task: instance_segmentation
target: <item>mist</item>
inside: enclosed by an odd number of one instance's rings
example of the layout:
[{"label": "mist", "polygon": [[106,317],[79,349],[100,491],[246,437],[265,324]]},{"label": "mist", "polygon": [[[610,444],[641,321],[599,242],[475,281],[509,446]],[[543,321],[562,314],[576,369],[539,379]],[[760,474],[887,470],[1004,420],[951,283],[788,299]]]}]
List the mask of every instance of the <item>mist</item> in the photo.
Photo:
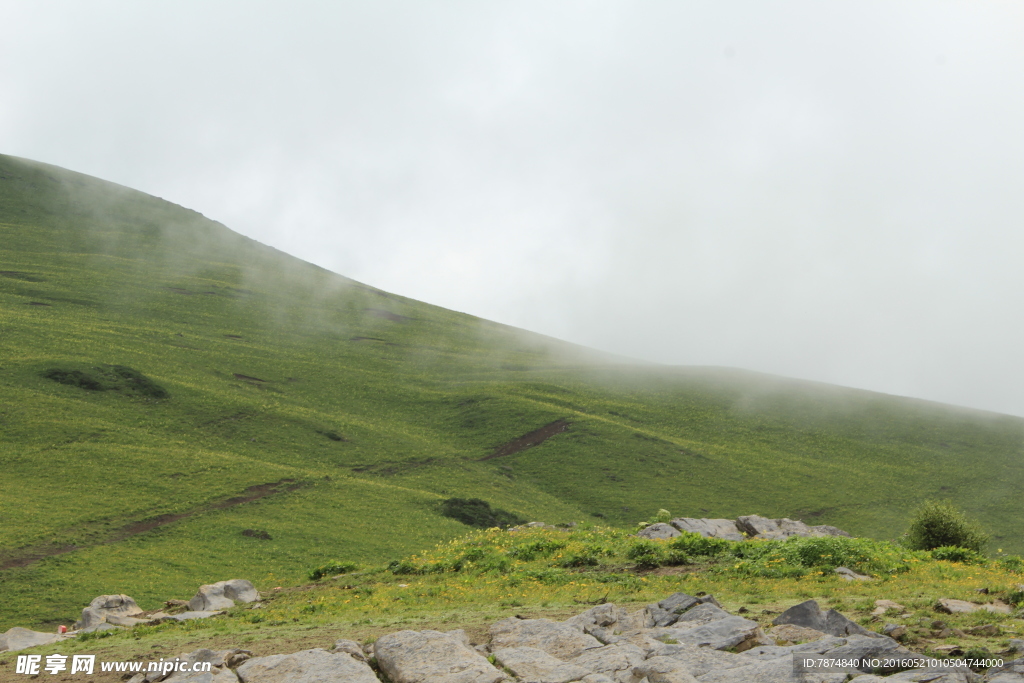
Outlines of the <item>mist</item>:
[{"label": "mist", "polygon": [[1024,9],[1007,2],[785,2],[773,3],[351,3],[239,3],[13,2],[0,5],[0,150],[111,180],[192,208],[249,237],[374,287],[618,355],[666,364],[729,366],[1024,416],[1022,292],[1024,144]]}]

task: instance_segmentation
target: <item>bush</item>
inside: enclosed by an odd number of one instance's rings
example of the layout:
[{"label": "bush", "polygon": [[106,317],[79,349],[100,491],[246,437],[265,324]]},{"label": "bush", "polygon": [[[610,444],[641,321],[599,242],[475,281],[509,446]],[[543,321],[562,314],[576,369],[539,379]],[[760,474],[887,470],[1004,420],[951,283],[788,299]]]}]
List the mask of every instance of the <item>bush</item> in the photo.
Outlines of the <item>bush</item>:
[{"label": "bush", "polygon": [[931,551],[932,559],[969,564],[982,564],[986,562],[985,557],[976,551],[966,548],[955,546],[942,546]]},{"label": "bush", "polygon": [[442,502],[442,515],[468,525],[480,528],[507,527],[526,523],[527,520],[513,513],[496,508],[492,509],[489,503],[481,499],[474,498],[470,499],[450,498]]},{"label": "bush", "polygon": [[664,547],[654,541],[643,539],[632,542],[626,553],[627,559],[634,561],[637,569],[652,569],[664,565],[665,555]]},{"label": "bush", "polygon": [[348,573],[354,571],[357,567],[356,563],[333,561],[313,569],[307,574],[310,580],[316,581],[326,576],[331,576]]},{"label": "bush", "polygon": [[946,546],[954,546],[971,550],[981,554],[990,537],[976,522],[968,520],[964,513],[950,503],[935,501],[928,501],[915,512],[905,539],[906,546],[915,550],[932,550]]},{"label": "bush", "polygon": [[1016,573],[1024,573],[1024,558],[1017,556],[1008,556],[998,560],[998,565],[1008,571]]},{"label": "bush", "polygon": [[724,539],[705,537],[695,532],[683,531],[681,535],[672,539],[669,544],[671,548],[690,556],[701,557],[712,557],[729,551],[733,543]]}]

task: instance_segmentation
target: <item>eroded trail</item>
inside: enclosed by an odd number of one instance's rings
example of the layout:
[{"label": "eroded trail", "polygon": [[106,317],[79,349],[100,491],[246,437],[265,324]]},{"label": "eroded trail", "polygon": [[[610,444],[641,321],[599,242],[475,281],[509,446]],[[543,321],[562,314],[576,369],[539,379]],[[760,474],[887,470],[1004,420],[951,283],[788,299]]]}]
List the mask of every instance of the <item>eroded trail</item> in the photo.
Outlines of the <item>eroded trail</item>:
[{"label": "eroded trail", "polygon": [[481,461],[488,460],[513,454],[534,446],[538,445],[554,435],[567,431],[570,424],[566,419],[559,419],[503,445],[493,453],[480,459]]}]

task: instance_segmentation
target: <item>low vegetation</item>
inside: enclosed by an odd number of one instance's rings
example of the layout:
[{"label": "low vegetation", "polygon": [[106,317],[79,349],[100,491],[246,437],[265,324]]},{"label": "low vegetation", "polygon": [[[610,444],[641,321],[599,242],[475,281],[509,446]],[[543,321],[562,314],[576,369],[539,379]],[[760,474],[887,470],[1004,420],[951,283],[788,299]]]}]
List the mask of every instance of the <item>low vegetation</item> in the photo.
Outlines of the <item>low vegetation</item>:
[{"label": "low vegetation", "polygon": [[[859,536],[883,539],[903,534],[909,512],[929,499],[948,498],[993,530],[993,546],[1024,552],[1024,519],[1015,492],[1024,488],[1024,420],[917,401],[724,369],[633,366],[567,344],[384,292],[299,261],[170,202],[54,167],[0,155],[0,489],[3,493],[0,533],[0,628],[69,624],[95,595],[126,592],[147,606],[192,595],[199,584],[242,575],[265,589],[303,585],[310,568],[353,561],[360,567],[420,567],[411,553],[464,535],[467,523],[441,514],[448,499],[488,501],[468,523],[500,526],[530,520],[625,529],[661,505],[691,517],[784,516],[839,526]],[[725,576],[757,581],[811,581],[819,568],[796,563],[788,545],[754,558],[690,546],[635,545],[602,532],[601,540],[516,550],[536,557],[529,571],[568,576],[561,600],[598,598],[568,589],[574,572],[621,575],[625,586],[658,572],[692,573],[705,562],[741,564]],[[410,585],[467,574],[386,574]],[[613,564],[651,567],[626,573],[606,571]],[[763,579],[781,567],[800,576]],[[497,555],[468,563],[521,561]],[[903,556],[878,560],[888,567]]]}]

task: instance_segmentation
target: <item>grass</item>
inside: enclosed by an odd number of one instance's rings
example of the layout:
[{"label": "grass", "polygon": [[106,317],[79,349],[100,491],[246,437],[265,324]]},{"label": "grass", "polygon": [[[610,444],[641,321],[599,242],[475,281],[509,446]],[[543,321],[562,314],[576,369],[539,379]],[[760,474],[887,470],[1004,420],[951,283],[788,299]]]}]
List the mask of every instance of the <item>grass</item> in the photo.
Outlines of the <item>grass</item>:
[{"label": "grass", "polygon": [[[67,551],[0,571],[0,631],[15,625],[45,628],[72,621],[94,595],[125,592],[149,608],[170,597],[189,598],[199,584],[234,577],[250,578],[262,589],[302,584],[309,569],[335,560],[372,566],[460,536],[468,527],[441,514],[447,498],[478,499],[518,517],[552,523],[586,521],[624,528],[662,508],[695,517],[788,516],[880,539],[901,535],[911,510],[929,498],[949,499],[994,533],[993,546],[1024,552],[1019,492],[1024,484],[1024,420],[936,404],[725,369],[632,365],[553,340],[381,291],[299,261],[169,202],[54,167],[0,155],[0,563]],[[560,419],[569,429],[518,453],[482,460],[503,445]],[[265,498],[230,505],[253,488],[287,481]],[[111,390],[84,388],[83,376]],[[241,532],[263,530],[270,540]]]},{"label": "grass", "polygon": [[[948,615],[935,611],[937,598],[949,597],[978,602],[1022,599],[1018,585],[1024,576],[994,559],[971,565],[933,559],[928,553],[908,551],[887,543],[854,539],[821,539],[713,544],[684,543],[690,551],[710,554],[691,557],[689,564],[638,571],[628,556],[639,540],[616,528],[578,527],[571,529],[536,528],[507,531],[496,529],[474,532],[411,555],[394,558],[390,566],[342,567],[345,572],[303,585],[267,590],[261,606],[239,605],[221,617],[209,620],[136,627],[127,631],[106,632],[30,651],[97,654],[100,659],[157,659],[204,647],[241,647],[263,655],[329,646],[339,637],[370,643],[382,634],[402,629],[465,629],[474,642],[487,642],[487,630],[491,622],[513,615],[561,620],[605,600],[635,610],[677,591],[713,594],[728,610],[759,622],[765,630],[784,609],[812,597],[877,632],[890,622],[909,626],[902,642],[916,651],[939,655],[943,646],[954,644],[963,650],[997,656],[1023,631],[1020,619],[986,612]],[[805,571],[782,576],[753,573],[736,563],[737,556],[755,548],[767,555],[786,555],[787,549],[816,547],[830,548],[858,568],[880,567],[873,582],[846,582],[825,569],[835,565],[828,557],[792,554],[783,562]],[[943,636],[945,628],[962,630],[995,624],[998,634]],[[906,609],[879,616],[871,615],[877,599],[895,600]],[[588,553],[598,558],[596,565],[576,566],[569,559]],[[12,655],[0,655],[0,681],[7,671]],[[895,557],[906,566],[896,571],[887,568]],[[654,545],[667,550],[674,541],[654,541]]]}]

